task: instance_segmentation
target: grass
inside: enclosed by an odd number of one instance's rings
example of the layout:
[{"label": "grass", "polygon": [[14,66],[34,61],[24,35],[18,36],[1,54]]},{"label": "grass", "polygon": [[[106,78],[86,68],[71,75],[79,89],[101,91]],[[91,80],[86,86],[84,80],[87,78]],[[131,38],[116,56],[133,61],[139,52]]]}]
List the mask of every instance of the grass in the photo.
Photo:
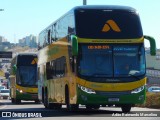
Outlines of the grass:
[{"label": "grass", "polygon": [[135,106],[139,107],[143,107],[152,108],[160,109],[160,93],[151,93],[147,92],[146,95],[146,102],[143,104],[139,105],[139,104]]}]

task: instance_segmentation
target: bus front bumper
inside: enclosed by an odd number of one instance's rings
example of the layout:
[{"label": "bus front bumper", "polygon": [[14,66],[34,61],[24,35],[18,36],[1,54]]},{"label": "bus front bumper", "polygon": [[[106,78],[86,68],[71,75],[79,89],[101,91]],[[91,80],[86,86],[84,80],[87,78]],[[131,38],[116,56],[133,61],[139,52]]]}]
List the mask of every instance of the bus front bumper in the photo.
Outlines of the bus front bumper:
[{"label": "bus front bumper", "polygon": [[16,92],[16,99],[25,100],[38,100],[38,94],[36,93],[22,93]]},{"label": "bus front bumper", "polygon": [[78,104],[86,105],[89,104],[106,105],[111,104],[116,104],[114,105],[123,104],[143,104],[145,102],[146,94],[146,88],[144,87],[145,88],[141,91],[137,93],[132,93],[129,91],[122,91],[114,92],[100,91],[96,91],[94,94],[93,92],[89,93],[85,92],[85,91],[78,87],[78,98],[77,100]]}]

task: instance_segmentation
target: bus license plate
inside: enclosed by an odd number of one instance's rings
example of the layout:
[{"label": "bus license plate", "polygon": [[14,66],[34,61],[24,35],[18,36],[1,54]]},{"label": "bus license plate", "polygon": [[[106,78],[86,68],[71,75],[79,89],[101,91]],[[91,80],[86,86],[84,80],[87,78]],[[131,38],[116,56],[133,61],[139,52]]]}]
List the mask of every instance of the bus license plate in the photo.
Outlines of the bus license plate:
[{"label": "bus license plate", "polygon": [[32,95],[32,98],[35,99],[38,97],[36,95]]},{"label": "bus license plate", "polygon": [[108,101],[111,102],[119,102],[119,98],[109,98]]}]

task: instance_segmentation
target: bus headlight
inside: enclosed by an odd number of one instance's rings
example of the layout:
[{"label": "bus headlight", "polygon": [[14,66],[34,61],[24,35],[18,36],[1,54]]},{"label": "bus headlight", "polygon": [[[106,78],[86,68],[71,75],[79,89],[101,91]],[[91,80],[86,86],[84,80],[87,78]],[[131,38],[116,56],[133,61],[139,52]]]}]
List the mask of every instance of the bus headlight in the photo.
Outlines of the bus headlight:
[{"label": "bus headlight", "polygon": [[135,89],[130,92],[132,93],[138,93],[144,90],[144,86],[142,86],[140,87]]},{"label": "bus headlight", "polygon": [[23,91],[21,90],[18,92],[23,93]]},{"label": "bus headlight", "polygon": [[23,93],[23,91],[18,89],[17,90],[18,92]]},{"label": "bus headlight", "polygon": [[89,88],[83,87],[85,86],[78,85],[79,88],[83,91],[89,94],[95,94],[97,93],[93,90]]}]

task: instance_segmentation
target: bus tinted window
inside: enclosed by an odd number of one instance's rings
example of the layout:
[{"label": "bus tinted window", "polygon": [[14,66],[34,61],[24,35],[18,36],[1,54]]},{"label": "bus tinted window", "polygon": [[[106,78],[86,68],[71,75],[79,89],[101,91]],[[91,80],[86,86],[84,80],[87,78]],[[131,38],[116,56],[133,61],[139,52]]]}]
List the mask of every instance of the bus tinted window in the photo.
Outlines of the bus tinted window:
[{"label": "bus tinted window", "polygon": [[30,65],[37,65],[37,56],[35,55],[36,56],[32,55],[34,56],[28,55],[19,55],[18,58],[17,62],[17,66],[21,66]]},{"label": "bus tinted window", "polygon": [[17,81],[16,81],[18,85],[25,86],[36,86],[37,84],[37,78],[36,80],[37,75],[36,77],[37,70],[35,66],[21,66],[16,70],[18,71],[17,74]]},{"label": "bus tinted window", "polygon": [[[138,76],[143,76],[145,73],[145,60],[144,53],[145,55],[144,47],[143,45],[139,45],[135,44],[136,45],[127,44],[123,45],[103,44],[83,44],[79,45],[79,50],[80,54],[78,62],[78,71],[80,76],[83,77],[101,78],[110,77],[127,77],[131,76],[134,81],[136,77],[134,76],[140,77]],[[106,82],[106,79],[90,79],[91,81]],[[89,78],[84,78],[87,79]],[[126,80],[121,80],[124,81]]]},{"label": "bus tinted window", "polygon": [[[90,9],[92,10],[77,10],[76,13],[76,33],[78,37],[85,38],[111,39],[122,39],[139,38],[143,36],[140,20],[138,15],[136,12],[122,11],[115,10],[111,11],[107,10],[96,10]],[[117,25],[119,29],[117,30],[115,28],[116,24]],[[109,20],[113,22],[111,24],[109,21]],[[113,23],[114,22],[116,23]],[[105,26],[106,25],[108,26]]]}]

